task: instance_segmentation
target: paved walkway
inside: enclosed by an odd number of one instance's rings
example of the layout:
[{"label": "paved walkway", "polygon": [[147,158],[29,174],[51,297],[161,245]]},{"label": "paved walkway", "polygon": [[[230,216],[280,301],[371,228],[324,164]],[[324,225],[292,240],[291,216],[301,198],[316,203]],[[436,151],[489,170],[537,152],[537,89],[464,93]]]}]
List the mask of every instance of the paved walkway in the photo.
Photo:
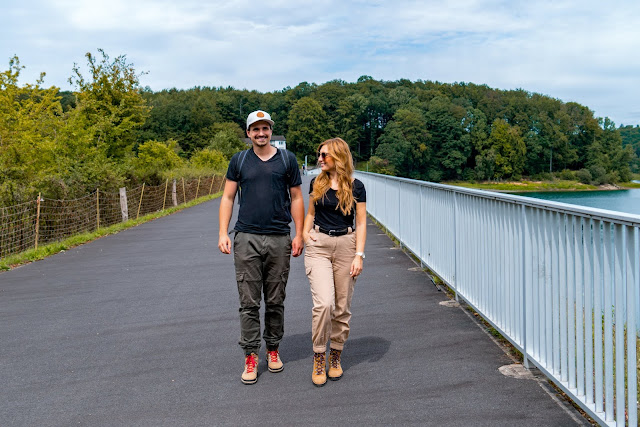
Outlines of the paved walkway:
[{"label": "paved walkway", "polygon": [[311,298],[302,258],[293,259],[286,305],[286,333],[280,349],[286,370],[277,374],[268,373],[261,353],[259,382],[251,387],[240,383],[243,360],[237,341],[239,337],[238,305],[232,257],[220,254],[217,248],[218,199],[102,239],[0,275],[0,426],[140,426],[351,425],[504,426],[567,426],[583,424],[582,418],[537,381],[505,377],[498,369],[513,362],[463,310],[438,304],[448,298],[433,286],[427,276],[375,226],[369,223],[365,269],[356,286],[353,306],[352,333],[343,354],[344,378],[318,389],[311,384]]}]

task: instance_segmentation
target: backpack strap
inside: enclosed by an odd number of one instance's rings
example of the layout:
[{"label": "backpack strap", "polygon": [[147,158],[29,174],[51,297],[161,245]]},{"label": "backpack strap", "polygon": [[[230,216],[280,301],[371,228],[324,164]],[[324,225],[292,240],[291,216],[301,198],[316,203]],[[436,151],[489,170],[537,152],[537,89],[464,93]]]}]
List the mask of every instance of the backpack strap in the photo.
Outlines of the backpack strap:
[{"label": "backpack strap", "polygon": [[287,151],[282,149],[278,148],[279,153],[280,152],[283,164],[285,168],[285,171],[287,178],[290,178],[289,167],[289,157]]},{"label": "backpack strap", "polygon": [[236,181],[238,185],[236,193],[238,206],[240,204],[240,200],[242,196],[242,192],[241,188],[239,184],[241,177],[241,171],[243,164],[250,149],[246,149],[248,150],[245,150],[240,154],[239,163],[237,170],[236,177]]},{"label": "backpack strap", "polygon": [[235,181],[239,182],[241,177],[241,171],[243,164],[250,149],[246,149],[248,150],[244,150],[240,155],[239,165],[237,169],[237,173],[236,176],[237,180]]}]

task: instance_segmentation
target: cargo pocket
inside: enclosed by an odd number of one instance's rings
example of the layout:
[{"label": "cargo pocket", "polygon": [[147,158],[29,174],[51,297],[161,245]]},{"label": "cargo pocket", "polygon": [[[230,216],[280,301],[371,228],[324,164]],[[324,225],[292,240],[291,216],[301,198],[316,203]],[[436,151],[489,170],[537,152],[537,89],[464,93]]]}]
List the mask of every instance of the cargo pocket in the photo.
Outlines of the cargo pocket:
[{"label": "cargo pocket", "polygon": [[246,272],[236,272],[236,279],[238,288],[239,300],[241,308],[255,308],[260,306],[261,294],[261,290],[256,281],[252,282],[246,279],[250,278]]}]

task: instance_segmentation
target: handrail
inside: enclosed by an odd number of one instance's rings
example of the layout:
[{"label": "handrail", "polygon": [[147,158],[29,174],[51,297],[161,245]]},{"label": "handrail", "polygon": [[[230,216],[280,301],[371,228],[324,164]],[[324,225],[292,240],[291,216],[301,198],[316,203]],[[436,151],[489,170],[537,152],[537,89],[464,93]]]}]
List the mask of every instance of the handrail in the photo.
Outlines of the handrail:
[{"label": "handrail", "polygon": [[[452,290],[523,353],[525,366],[533,363],[590,415],[603,425],[637,425],[637,333],[640,329],[640,317],[637,312],[640,305],[640,216],[512,195],[362,172],[355,172],[367,189],[367,211]],[[635,333],[627,333],[626,325],[630,325]]]}]

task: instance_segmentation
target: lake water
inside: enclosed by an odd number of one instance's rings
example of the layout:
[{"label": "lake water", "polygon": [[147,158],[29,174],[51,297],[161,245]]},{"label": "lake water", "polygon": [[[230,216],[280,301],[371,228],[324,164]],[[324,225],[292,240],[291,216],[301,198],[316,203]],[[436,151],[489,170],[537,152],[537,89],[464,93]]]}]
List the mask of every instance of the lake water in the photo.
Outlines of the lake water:
[{"label": "lake water", "polygon": [[515,193],[521,196],[531,197],[559,202],[591,207],[640,215],[640,189],[632,189],[628,190],[596,191],[545,192],[539,192]]}]

